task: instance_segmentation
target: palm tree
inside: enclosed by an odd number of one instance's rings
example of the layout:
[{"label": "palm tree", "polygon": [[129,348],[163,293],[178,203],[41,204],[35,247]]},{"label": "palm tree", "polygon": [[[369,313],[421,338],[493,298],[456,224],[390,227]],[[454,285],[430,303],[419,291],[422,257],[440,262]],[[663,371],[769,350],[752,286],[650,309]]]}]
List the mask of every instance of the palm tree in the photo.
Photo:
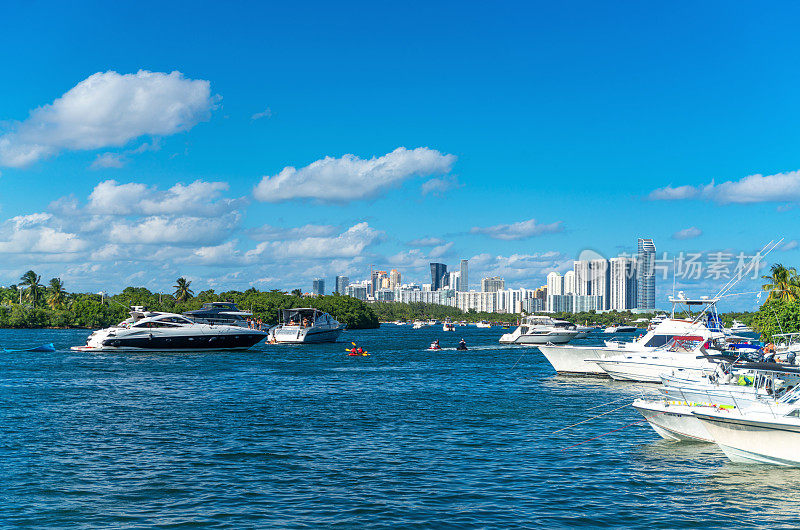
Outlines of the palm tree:
[{"label": "palm tree", "polygon": [[40,291],[43,286],[40,284],[41,276],[36,274],[34,271],[30,270],[21,277],[20,286],[27,287],[26,292],[26,296],[34,305],[39,297]]},{"label": "palm tree", "polygon": [[177,279],[176,283],[178,283],[173,287],[177,290],[174,295],[177,302],[185,302],[189,299],[194,295],[193,291],[189,288],[192,282],[182,277]]},{"label": "palm tree", "polygon": [[800,279],[795,268],[788,268],[781,264],[772,264],[769,275],[762,276],[762,279],[769,281],[761,288],[769,293],[767,301],[775,300],[788,301],[793,301],[800,298]]},{"label": "palm tree", "polygon": [[60,278],[52,278],[49,283],[49,289],[48,304],[51,309],[58,309],[62,307],[66,298],[66,293],[63,282]]}]

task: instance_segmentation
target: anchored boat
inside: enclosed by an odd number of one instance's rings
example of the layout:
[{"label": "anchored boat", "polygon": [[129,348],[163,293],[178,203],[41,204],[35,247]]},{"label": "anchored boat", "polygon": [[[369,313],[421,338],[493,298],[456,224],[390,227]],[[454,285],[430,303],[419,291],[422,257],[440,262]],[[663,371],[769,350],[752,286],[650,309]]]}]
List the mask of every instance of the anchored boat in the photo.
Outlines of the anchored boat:
[{"label": "anchored boat", "polygon": [[281,322],[269,330],[269,341],[273,343],[282,343],[297,344],[312,343],[335,342],[345,327],[330,315],[318,309],[312,308],[295,308],[281,311]]}]

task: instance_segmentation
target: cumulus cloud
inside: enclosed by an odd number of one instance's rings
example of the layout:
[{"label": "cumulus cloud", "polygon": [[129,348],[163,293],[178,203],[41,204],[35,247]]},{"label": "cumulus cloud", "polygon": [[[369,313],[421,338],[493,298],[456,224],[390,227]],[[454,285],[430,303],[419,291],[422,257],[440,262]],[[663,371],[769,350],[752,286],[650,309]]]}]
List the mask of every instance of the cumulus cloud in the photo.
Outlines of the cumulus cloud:
[{"label": "cumulus cloud", "polygon": [[309,199],[321,202],[346,202],[377,197],[389,188],[398,186],[403,182],[414,177],[449,173],[456,160],[455,156],[424,147],[409,150],[402,146],[385,155],[364,160],[350,153],[339,158],[327,157],[299,169],[287,167],[274,176],[266,176],[254,187],[253,194],[256,199],[263,202],[277,202],[295,199]]},{"label": "cumulus cloud", "polygon": [[433,247],[428,253],[429,257],[434,258],[440,258],[449,254],[453,245],[452,241],[444,244]]},{"label": "cumulus cloud", "polygon": [[366,221],[355,225],[339,235],[332,237],[309,237],[288,241],[259,243],[255,249],[247,253],[247,257],[253,259],[265,254],[277,258],[350,258],[362,255],[366,248],[381,239],[382,233],[370,227]]},{"label": "cumulus cloud", "polygon": [[80,252],[87,248],[88,244],[75,233],[62,231],[59,227],[48,225],[52,220],[52,215],[40,213],[15,217],[9,220],[0,227],[0,253],[15,254],[66,254]]},{"label": "cumulus cloud", "polygon": [[695,199],[715,202],[721,204],[729,204],[733,203],[742,204],[766,202],[777,202],[796,201],[800,200],[800,171],[791,171],[766,176],[759,174],[750,175],[735,181],[728,181],[717,184],[713,181],[707,185],[699,186],[688,185],[676,187],[668,186],[654,190],[648,197],[652,200],[674,200]]},{"label": "cumulus cloud", "polygon": [[79,83],[52,103],[33,110],[26,120],[12,124],[9,131],[0,136],[0,166],[24,167],[44,158],[54,156],[64,150],[89,150],[124,145],[136,138],[147,135],[164,136],[188,130],[201,121],[208,119],[219,97],[212,96],[209,81],[188,79],[180,72],[165,73],[140,70],[134,74],[120,74],[114,71],[96,73]]},{"label": "cumulus cloud", "polygon": [[86,211],[93,214],[116,215],[129,215],[133,214],[150,215],[176,215],[189,214],[200,217],[212,217],[230,213],[244,202],[240,199],[221,198],[222,193],[230,187],[226,182],[209,182],[198,180],[186,185],[179,183],[165,191],[140,183],[127,183],[121,184],[113,180],[108,180],[100,183],[95,187],[90,195]]},{"label": "cumulus cloud", "polygon": [[312,237],[325,237],[335,235],[340,228],[332,225],[318,225],[308,224],[300,227],[286,228],[265,225],[249,230],[248,233],[252,239],[259,241],[271,241],[297,239]]},{"label": "cumulus cloud", "polygon": [[672,236],[673,239],[682,240],[692,239],[698,237],[702,235],[702,231],[698,228],[693,226],[688,228],[677,231]]},{"label": "cumulus cloud", "polygon": [[539,224],[534,218],[529,220],[508,224],[500,224],[488,227],[473,227],[470,232],[474,234],[483,234],[495,239],[506,240],[520,240],[548,233],[555,233],[563,231],[562,222],[558,221],[550,224]]},{"label": "cumulus cloud", "polygon": [[780,249],[782,251],[788,251],[796,249],[799,245],[797,240],[791,240],[782,245]]},{"label": "cumulus cloud", "polygon": [[109,240],[123,244],[171,244],[176,245],[217,243],[229,236],[238,225],[240,217],[238,213],[234,213],[212,218],[153,216],[132,221],[122,220],[113,223],[109,230]]},{"label": "cumulus cloud", "polygon": [[98,155],[90,166],[90,169],[122,168],[125,164],[122,154],[107,152]]}]

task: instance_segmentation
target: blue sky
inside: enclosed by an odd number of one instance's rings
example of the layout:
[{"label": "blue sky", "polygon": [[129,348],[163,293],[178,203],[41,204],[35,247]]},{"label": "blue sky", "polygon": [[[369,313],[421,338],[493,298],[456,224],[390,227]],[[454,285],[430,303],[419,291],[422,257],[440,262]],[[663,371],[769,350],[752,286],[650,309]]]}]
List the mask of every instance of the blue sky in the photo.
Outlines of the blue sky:
[{"label": "blue sky", "polygon": [[[501,274],[510,286],[538,287],[550,269],[564,270],[586,248],[609,256],[634,251],[637,237],[653,237],[660,252],[753,252],[769,239],[784,237],[787,243],[768,260],[797,263],[796,205],[800,195],[798,68],[797,4],[773,3],[768,6],[722,3],[435,3],[373,4],[139,3],[132,5],[36,2],[5,6],[0,28],[0,256],[0,284],[12,284],[28,268],[63,278],[72,289],[117,291],[130,284],[168,290],[180,274],[192,279],[196,288],[309,288],[313,276],[365,276],[371,266],[400,269],[406,280],[425,282],[427,262],[470,258],[473,288],[482,275]],[[679,285],[700,295],[720,282],[702,280]]]}]

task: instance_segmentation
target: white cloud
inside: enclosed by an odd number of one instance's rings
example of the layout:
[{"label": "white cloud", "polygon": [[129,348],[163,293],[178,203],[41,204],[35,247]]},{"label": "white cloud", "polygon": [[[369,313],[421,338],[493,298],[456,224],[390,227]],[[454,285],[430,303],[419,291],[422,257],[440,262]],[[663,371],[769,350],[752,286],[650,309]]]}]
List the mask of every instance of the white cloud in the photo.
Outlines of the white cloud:
[{"label": "white cloud", "polygon": [[365,221],[351,227],[346,231],[334,237],[309,237],[296,240],[260,243],[255,249],[247,253],[247,258],[254,259],[265,254],[275,258],[350,258],[362,255],[366,248],[379,240],[383,234],[370,227]]},{"label": "white cloud", "polygon": [[796,249],[799,245],[797,240],[791,240],[782,245],[780,249],[782,251],[788,251]]},{"label": "white cloud", "polygon": [[10,131],[0,136],[0,166],[23,167],[47,157],[54,156],[64,150],[90,150],[113,146],[122,146],[134,139],[145,135],[164,136],[188,130],[201,121],[208,119],[217,99],[211,94],[209,81],[188,79],[180,72],[164,73],[141,70],[134,74],[122,74],[112,71],[96,73],[79,83],[52,103],[33,110],[26,120],[13,124]]},{"label": "white cloud", "polygon": [[286,228],[265,225],[249,230],[248,235],[255,240],[260,241],[275,241],[282,240],[299,239],[311,237],[325,237],[335,235],[339,229],[335,226],[331,225],[318,225],[308,224],[300,227]]},{"label": "white cloud", "polygon": [[682,240],[692,239],[698,237],[702,235],[702,231],[698,228],[693,226],[688,228],[677,231],[672,236],[673,239]]},{"label": "white cloud", "polygon": [[666,186],[655,190],[648,195],[650,200],[673,200],[696,199],[716,202],[720,204],[728,204],[732,203],[743,204],[766,202],[777,202],[800,201],[800,171],[791,171],[766,176],[759,174],[750,175],[735,181],[728,181],[718,184],[713,181],[705,186],[692,186],[688,185],[677,187]]},{"label": "white cloud", "polygon": [[433,247],[428,253],[429,257],[434,258],[440,258],[449,254],[453,245],[452,241],[444,244]]},{"label": "white cloud", "polygon": [[150,215],[176,215],[189,214],[200,217],[212,217],[230,213],[242,204],[243,200],[220,198],[221,194],[230,187],[226,182],[206,182],[198,179],[187,186],[179,183],[164,191],[139,183],[120,184],[113,180],[108,180],[98,184],[89,196],[89,202],[86,209],[88,213],[108,215],[129,215],[133,214]]},{"label": "white cloud", "polygon": [[134,221],[120,220],[111,225],[108,234],[108,240],[123,244],[171,244],[178,245],[219,243],[231,234],[238,225],[240,217],[237,212],[214,218],[153,216]]},{"label": "white cloud", "polygon": [[270,108],[268,106],[268,108],[261,112],[256,113],[251,116],[251,120],[258,120],[264,118],[271,118],[273,113],[272,112]]},{"label": "white cloud", "polygon": [[97,156],[90,166],[90,169],[122,168],[126,164],[122,154],[108,152],[97,155]]},{"label": "white cloud", "polygon": [[443,239],[432,237],[424,237],[409,241],[407,244],[408,246],[421,247],[425,247],[436,246],[441,245],[445,243]]},{"label": "white cloud", "polygon": [[520,240],[548,233],[554,233],[561,232],[563,229],[561,220],[547,225],[538,224],[534,218],[529,220],[508,224],[501,224],[488,227],[473,227],[470,232],[476,234],[483,234],[495,239],[506,240]]},{"label": "white cloud", "polygon": [[339,158],[327,157],[299,169],[287,167],[276,175],[266,176],[254,187],[253,194],[257,200],[265,202],[277,202],[295,199],[312,199],[321,202],[337,202],[342,203],[356,200],[373,198],[413,177],[449,173],[456,159],[455,155],[443,154],[438,151],[423,147],[410,150],[400,146],[389,154],[364,160],[350,153]]},{"label": "white cloud", "polygon": [[422,184],[421,189],[424,196],[430,193],[441,195],[448,191],[455,189],[461,186],[461,184],[455,176],[446,176],[444,177],[431,179]]},{"label": "white cloud", "polygon": [[[17,254],[65,254],[80,252],[88,247],[88,243],[80,238],[77,234],[63,231],[56,227],[46,225],[51,219],[50,214],[32,214],[25,216],[19,216],[11,219],[0,228],[0,253]],[[56,259],[61,259],[57,256],[52,257]]]}]

